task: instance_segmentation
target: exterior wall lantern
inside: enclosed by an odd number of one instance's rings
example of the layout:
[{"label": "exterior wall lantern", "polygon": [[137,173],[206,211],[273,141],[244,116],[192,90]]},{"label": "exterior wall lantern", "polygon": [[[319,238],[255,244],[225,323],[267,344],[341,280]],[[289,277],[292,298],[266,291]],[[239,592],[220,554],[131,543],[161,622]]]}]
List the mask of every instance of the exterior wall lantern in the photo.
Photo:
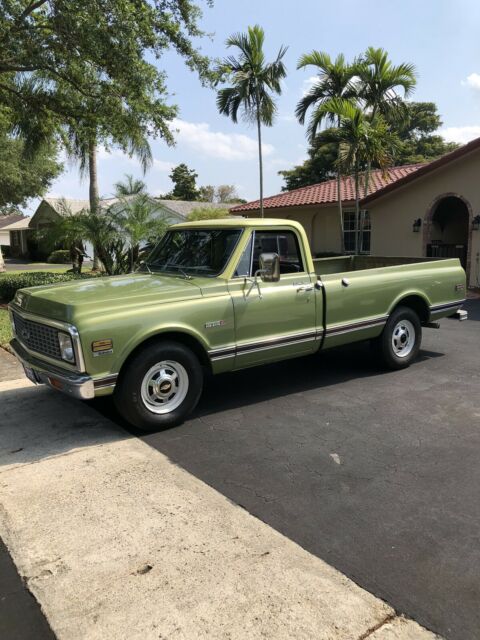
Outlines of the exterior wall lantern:
[{"label": "exterior wall lantern", "polygon": [[476,215],[473,219],[472,224],[472,230],[477,231],[479,231],[480,229],[480,215]]},{"label": "exterior wall lantern", "polygon": [[419,219],[415,219],[413,223],[413,232],[419,233],[417,232],[419,232],[421,228],[422,222],[421,218],[417,218]]}]

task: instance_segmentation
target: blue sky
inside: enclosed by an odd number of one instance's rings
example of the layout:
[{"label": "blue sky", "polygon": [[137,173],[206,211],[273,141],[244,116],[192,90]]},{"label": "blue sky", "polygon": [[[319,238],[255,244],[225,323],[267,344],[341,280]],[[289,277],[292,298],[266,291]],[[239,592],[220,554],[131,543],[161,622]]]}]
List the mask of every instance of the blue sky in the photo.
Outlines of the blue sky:
[{"label": "blue sky", "polygon": [[[305,130],[293,118],[295,105],[308,85],[314,70],[296,71],[296,64],[300,55],[313,49],[325,50],[333,56],[342,51],[351,60],[369,45],[386,48],[394,62],[409,61],[417,65],[418,83],[413,99],[436,102],[444,122],[443,133],[449,140],[464,142],[480,135],[480,3],[476,0],[362,0],[339,0],[330,3],[319,0],[241,0],[216,0],[214,7],[204,9],[203,28],[213,36],[201,42],[202,51],[213,57],[223,57],[226,53],[224,42],[231,33],[246,30],[248,25],[259,24],[266,30],[266,49],[268,57],[273,59],[282,43],[289,46],[285,59],[288,71],[282,95],[278,98],[278,115],[274,128],[264,129],[265,195],[271,195],[280,192],[282,181],[277,170],[293,167],[306,157]],[[236,184],[239,195],[250,200],[258,197],[258,175],[255,130],[243,123],[236,125],[216,111],[214,90],[202,88],[197,78],[175,54],[168,53],[158,63],[166,71],[171,98],[180,108],[176,146],[170,149],[160,140],[151,140],[155,162],[144,178],[152,194],[159,195],[171,189],[168,173],[177,163],[184,162],[199,173],[198,184]],[[102,149],[99,158],[99,179],[101,196],[112,194],[114,183],[128,173],[141,177],[139,163],[114,150],[111,154]],[[72,198],[88,198],[88,183],[79,179],[77,167],[66,164],[64,172],[52,185],[48,195]],[[37,204],[31,201],[29,210]]]}]

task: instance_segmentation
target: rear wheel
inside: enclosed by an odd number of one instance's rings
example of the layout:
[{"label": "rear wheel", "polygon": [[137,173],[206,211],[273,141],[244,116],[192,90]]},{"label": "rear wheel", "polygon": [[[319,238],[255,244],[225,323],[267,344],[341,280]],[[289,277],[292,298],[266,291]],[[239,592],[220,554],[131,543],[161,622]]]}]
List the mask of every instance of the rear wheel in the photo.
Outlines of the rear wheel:
[{"label": "rear wheel", "polygon": [[384,365],[388,368],[394,370],[407,368],[418,355],[421,346],[422,332],[421,324],[418,315],[411,309],[407,307],[397,307],[390,316],[381,335],[375,343],[378,352]]},{"label": "rear wheel", "polygon": [[115,390],[114,401],[118,410],[131,424],[144,431],[151,432],[179,425],[192,412],[199,400],[203,386],[203,369],[195,354],[187,347],[182,344],[173,342],[158,342],[144,347],[129,361],[121,375]]}]

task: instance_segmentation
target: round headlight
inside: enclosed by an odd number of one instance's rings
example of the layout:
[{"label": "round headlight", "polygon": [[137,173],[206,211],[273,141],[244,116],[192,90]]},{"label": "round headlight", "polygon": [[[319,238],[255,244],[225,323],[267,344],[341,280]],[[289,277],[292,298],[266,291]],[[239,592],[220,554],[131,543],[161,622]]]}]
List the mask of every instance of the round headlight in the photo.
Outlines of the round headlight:
[{"label": "round headlight", "polygon": [[73,363],[75,362],[75,355],[72,340],[70,335],[65,333],[59,332],[58,334],[58,338],[60,349],[62,359],[68,362]]}]

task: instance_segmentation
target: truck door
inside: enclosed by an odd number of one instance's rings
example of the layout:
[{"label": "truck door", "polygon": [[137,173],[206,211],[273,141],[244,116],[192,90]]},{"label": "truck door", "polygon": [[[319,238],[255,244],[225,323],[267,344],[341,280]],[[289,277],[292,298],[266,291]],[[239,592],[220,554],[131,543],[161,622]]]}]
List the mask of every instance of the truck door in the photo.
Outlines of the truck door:
[{"label": "truck door", "polygon": [[[313,352],[316,345],[316,292],[312,278],[305,268],[306,263],[302,246],[294,229],[265,230],[253,230],[248,244],[237,266],[234,278],[228,283],[234,306],[236,349],[235,369]],[[258,286],[254,284],[255,273],[259,268],[259,257],[261,253],[278,253],[280,260],[280,281],[271,283],[263,282],[259,275],[256,281]]]}]

